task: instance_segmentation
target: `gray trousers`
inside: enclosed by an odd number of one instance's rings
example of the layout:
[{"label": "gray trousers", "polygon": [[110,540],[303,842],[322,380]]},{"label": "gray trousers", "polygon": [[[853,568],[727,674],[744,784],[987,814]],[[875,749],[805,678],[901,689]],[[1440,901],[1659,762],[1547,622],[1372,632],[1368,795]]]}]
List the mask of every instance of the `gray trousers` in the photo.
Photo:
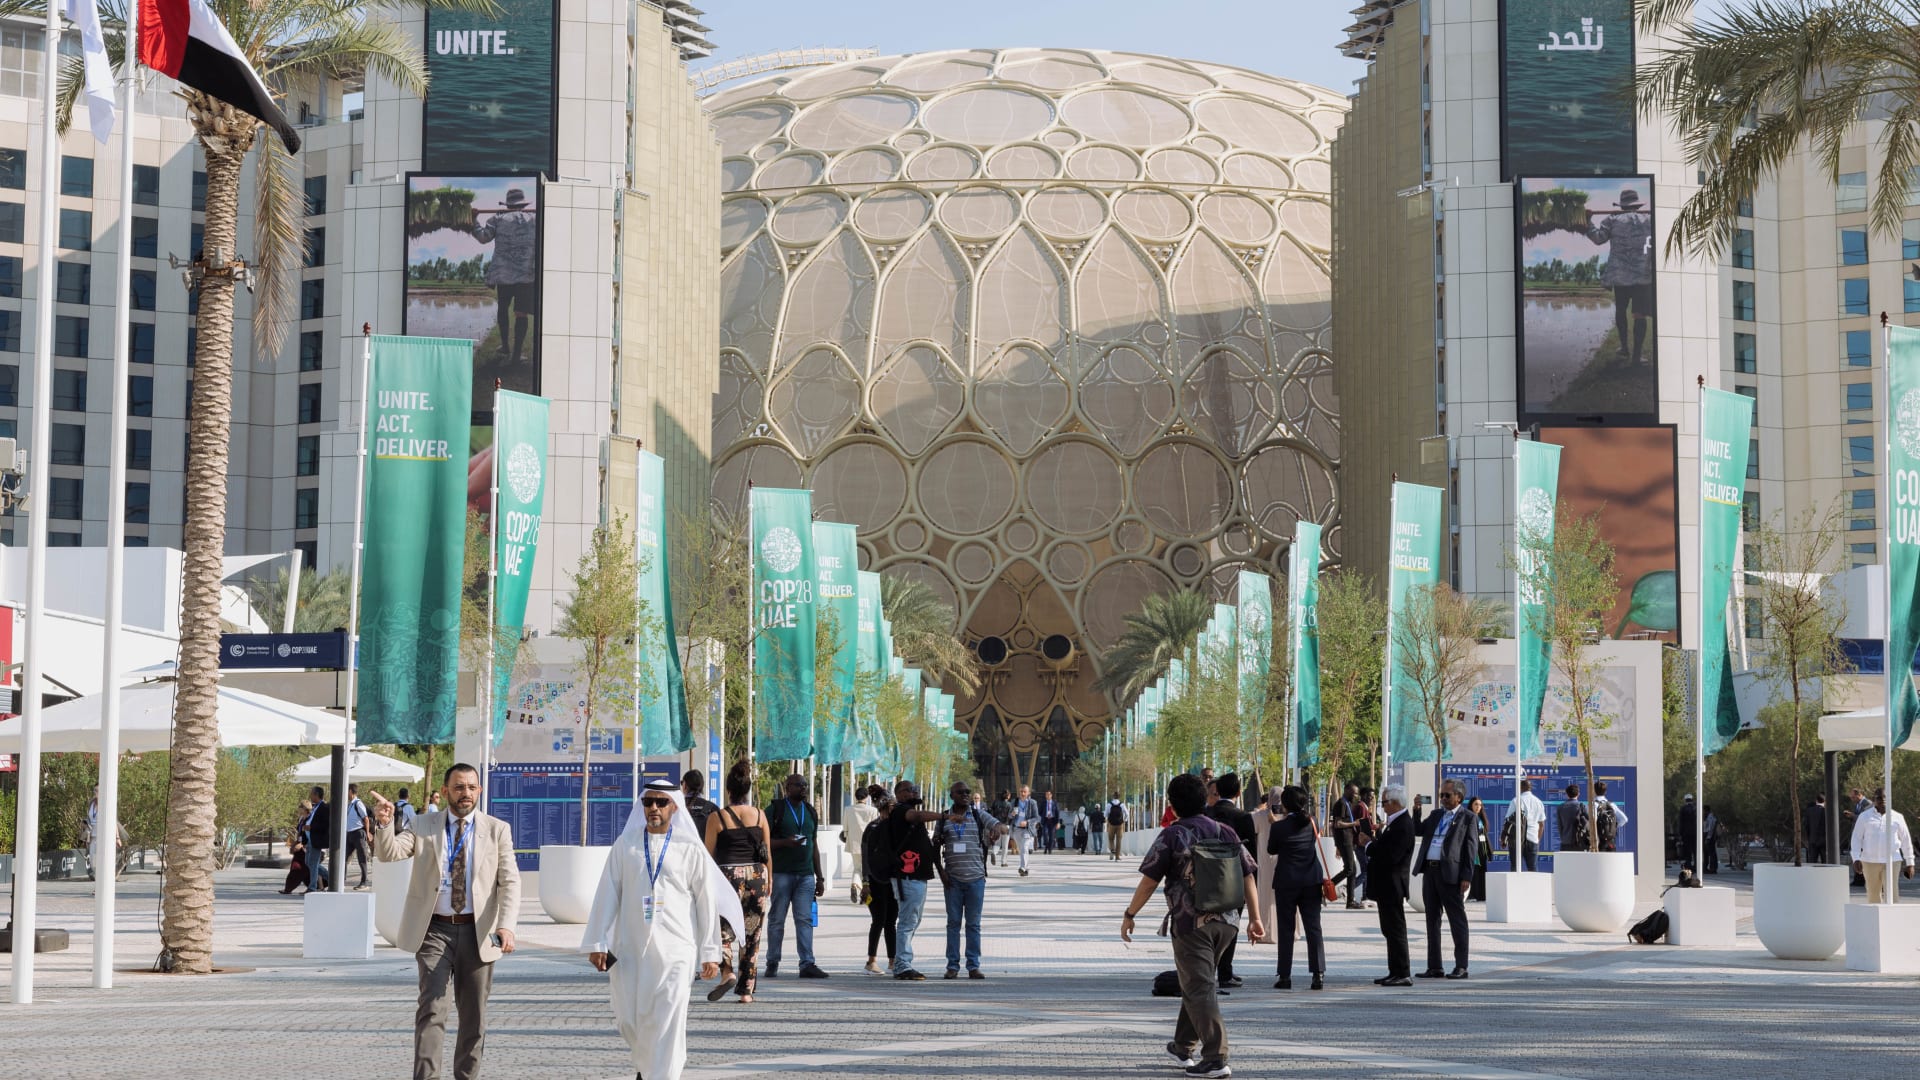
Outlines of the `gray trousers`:
[{"label": "gray trousers", "polygon": [[1201,1062],[1227,1061],[1229,1046],[1218,1002],[1217,969],[1220,958],[1238,937],[1239,928],[1223,920],[1216,920],[1195,927],[1190,933],[1173,935],[1171,941],[1181,992],[1182,1004],[1173,1038],[1176,1048],[1190,1050],[1198,1045]]},{"label": "gray trousers", "polygon": [[458,1015],[453,1074],[456,1080],[475,1080],[479,1073],[485,1030],[485,1012],[492,981],[492,964],[480,961],[475,923],[457,925],[435,920],[430,924],[416,958],[420,985],[416,1017],[415,1054],[413,1080],[439,1080],[450,995]]}]

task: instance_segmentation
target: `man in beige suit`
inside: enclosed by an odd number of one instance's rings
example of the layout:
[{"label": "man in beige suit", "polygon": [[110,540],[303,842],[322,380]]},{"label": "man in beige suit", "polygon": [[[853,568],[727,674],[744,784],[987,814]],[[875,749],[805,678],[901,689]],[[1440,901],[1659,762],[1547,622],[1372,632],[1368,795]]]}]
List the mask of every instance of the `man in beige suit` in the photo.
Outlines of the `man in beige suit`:
[{"label": "man in beige suit", "polygon": [[446,810],[418,815],[411,829],[395,832],[393,803],[375,794],[374,851],[380,862],[414,859],[397,945],[416,954],[420,986],[416,1018],[414,1080],[439,1080],[449,993],[453,997],[458,1019],[453,1073],[456,1080],[473,1080],[478,1076],[494,960],[514,950],[520,885],[509,824],[477,810],[482,785],[476,769],[462,762],[447,769],[441,801]]}]

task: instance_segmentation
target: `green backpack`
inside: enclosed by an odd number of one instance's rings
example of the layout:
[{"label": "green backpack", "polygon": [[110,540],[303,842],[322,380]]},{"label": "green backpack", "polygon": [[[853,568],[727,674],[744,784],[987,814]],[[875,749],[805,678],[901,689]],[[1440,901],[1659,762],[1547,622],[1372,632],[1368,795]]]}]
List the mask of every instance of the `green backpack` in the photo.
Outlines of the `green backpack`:
[{"label": "green backpack", "polygon": [[1216,837],[1204,836],[1194,829],[1195,839],[1190,848],[1188,877],[1195,909],[1201,913],[1220,914],[1243,908],[1246,902],[1242,856],[1245,849],[1237,838],[1231,835]]}]

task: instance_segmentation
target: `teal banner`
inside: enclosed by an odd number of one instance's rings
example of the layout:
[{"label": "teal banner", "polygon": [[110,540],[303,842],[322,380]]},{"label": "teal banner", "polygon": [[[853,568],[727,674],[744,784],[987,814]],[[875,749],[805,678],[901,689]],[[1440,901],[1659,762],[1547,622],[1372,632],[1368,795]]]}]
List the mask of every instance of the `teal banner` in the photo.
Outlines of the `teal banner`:
[{"label": "teal banner", "polygon": [[1886,414],[1890,421],[1887,442],[1887,466],[1891,492],[1888,523],[1889,599],[1885,652],[1885,684],[1892,745],[1899,748],[1908,740],[1920,709],[1910,672],[1920,631],[1920,330],[1895,325],[1887,329]]},{"label": "teal banner", "polygon": [[817,619],[829,619],[833,634],[831,666],[833,693],[817,692],[815,756],[819,764],[830,765],[846,762],[853,739],[855,720],[855,684],[858,665],[859,618],[857,529],[854,525],[828,522],[813,522],[813,534],[817,587]]},{"label": "teal banner", "polygon": [[816,584],[812,545],[811,495],[810,491],[756,487],[751,491],[750,510],[753,547],[754,685],[755,756],[759,760],[801,759],[811,756],[813,743],[816,614],[814,600]]},{"label": "teal banner", "polygon": [[[917,724],[925,721],[922,672],[916,668],[906,667],[902,664],[899,676],[902,685],[914,706],[914,714]],[[904,752],[905,746],[896,747],[897,766],[903,778],[919,784],[917,760],[909,760]],[[923,791],[923,796],[929,794]]]},{"label": "teal banner", "polygon": [[491,719],[491,736],[496,745],[504,735],[510,682],[524,628],[526,610],[541,527],[548,448],[549,401],[544,398],[502,390],[496,394],[492,460],[494,497],[494,585]]},{"label": "teal banner", "polygon": [[887,673],[887,658],[880,632],[881,583],[878,573],[856,571],[858,634],[856,697],[855,708],[857,743],[853,760],[857,767],[868,769],[877,768],[881,760],[875,693],[877,680],[885,678]]},{"label": "teal banner", "polygon": [[1521,758],[1534,759],[1541,756],[1541,713],[1550,673],[1552,635],[1549,572],[1553,547],[1561,446],[1535,441],[1515,441],[1516,503],[1515,539],[1518,724]]},{"label": "teal banner", "polygon": [[1389,750],[1393,761],[1437,761],[1440,755],[1430,732],[1418,716],[1424,707],[1416,684],[1405,670],[1401,647],[1392,639],[1398,624],[1405,618],[1410,603],[1427,588],[1439,583],[1445,530],[1445,492],[1440,488],[1397,482],[1392,487],[1389,581],[1388,639],[1391,645]]},{"label": "teal banner", "polygon": [[637,454],[637,488],[635,530],[640,589],[646,623],[639,661],[645,669],[640,706],[640,743],[642,756],[655,757],[684,753],[694,745],[672,608],[665,516],[665,463],[663,458],[643,450]]},{"label": "teal banner", "polygon": [[1317,619],[1318,581],[1322,529],[1319,524],[1297,521],[1294,540],[1290,552],[1289,587],[1294,666],[1293,676],[1295,765],[1309,768],[1320,760],[1321,702]]},{"label": "teal banner", "polygon": [[1240,703],[1243,733],[1259,732],[1265,721],[1272,648],[1272,597],[1270,580],[1265,574],[1241,570],[1237,584],[1237,652]]},{"label": "teal banner", "polygon": [[1701,636],[1698,645],[1702,665],[1698,689],[1697,717],[1701,718],[1701,752],[1704,757],[1727,747],[1742,724],[1732,691],[1732,667],[1728,630],[1728,604],[1741,535],[1743,503],[1755,399],[1743,395],[1703,387],[1702,394],[1700,516],[1701,540]]},{"label": "teal banner", "polygon": [[1164,686],[1165,700],[1178,701],[1185,697],[1187,686],[1187,662],[1179,657],[1169,660]]},{"label": "teal banner", "polygon": [[464,565],[471,405],[472,343],[464,340],[374,336],[371,347],[365,447],[368,451],[355,715],[357,743],[445,744],[454,738]]},{"label": "teal banner", "polygon": [[460,11],[437,5],[427,11],[425,60],[432,90],[422,100],[424,123],[422,159],[426,170],[550,173],[554,172],[555,93],[558,77],[558,5],[555,0],[495,0],[491,11]]}]

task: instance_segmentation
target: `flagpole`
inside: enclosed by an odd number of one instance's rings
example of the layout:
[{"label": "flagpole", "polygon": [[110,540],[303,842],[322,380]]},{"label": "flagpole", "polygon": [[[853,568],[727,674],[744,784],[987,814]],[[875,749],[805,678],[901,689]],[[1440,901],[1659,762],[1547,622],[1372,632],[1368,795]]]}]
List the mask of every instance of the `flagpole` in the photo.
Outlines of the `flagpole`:
[{"label": "flagpole", "polygon": [[32,1004],[35,959],[41,744],[41,687],[45,662],[44,642],[45,571],[50,499],[47,449],[51,442],[52,329],[59,145],[56,117],[60,17],[57,5],[49,1],[45,15],[42,66],[42,121],[38,265],[35,274],[36,320],[32,374],[32,438],[30,444],[27,494],[39,502],[29,514],[28,570],[22,690],[22,732],[17,788],[11,1001],[16,1004]]},{"label": "flagpole", "polygon": [[1388,601],[1382,675],[1381,728],[1382,771],[1380,783],[1382,791],[1390,783],[1391,761],[1391,720],[1393,689],[1393,640],[1395,623],[1392,598],[1392,523],[1397,521],[1397,474],[1393,474],[1390,492],[1390,545],[1388,579]]},{"label": "flagpole", "polygon": [[[1705,523],[1705,499],[1699,498],[1700,511],[1697,522],[1697,556],[1696,595],[1700,601],[1700,631],[1696,649],[1695,666],[1696,757],[1695,782],[1694,864],[1692,870],[1696,882],[1702,879],[1706,857],[1704,846],[1704,819],[1705,815],[1704,788],[1705,764],[1704,742],[1705,734],[1704,696],[1706,672],[1706,650],[1715,644],[1706,640],[1705,631],[1708,621],[1704,605],[1708,550]],[[1700,438],[1706,438],[1706,405],[1704,374],[1696,377]],[[1725,648],[1724,623],[1723,632],[1717,647]],[[1705,459],[1701,454],[1698,466],[1704,471]],[[1705,492],[1703,476],[1699,490]]]},{"label": "flagpole", "polygon": [[479,809],[484,813],[487,809],[487,790],[490,785],[490,768],[493,752],[493,729],[496,710],[494,695],[497,676],[496,657],[499,639],[495,603],[498,576],[497,546],[499,502],[500,447],[498,437],[500,414],[499,407],[501,379],[495,378],[492,411],[495,436],[491,455],[488,514],[488,551],[486,617],[487,633],[485,686],[480,696],[484,706],[480,769],[483,782]]},{"label": "flagpole", "polygon": [[[364,548],[364,525],[371,383],[371,323],[363,323],[361,398],[357,445],[348,631],[347,688],[345,707],[345,744],[341,750],[346,773],[350,773],[355,734],[358,662],[360,598]],[[332,891],[345,891],[344,831],[335,829],[332,853]],[[334,821],[342,821],[350,803],[341,805],[345,790],[334,792]]]},{"label": "flagpole", "polygon": [[[1886,508],[1885,557],[1883,564],[1883,680],[1885,692],[1886,730],[1883,751],[1883,789],[1887,806],[1882,818],[1883,837],[1886,847],[1885,890],[1887,903],[1897,902],[1898,882],[1896,866],[1898,855],[1892,826],[1893,804],[1893,747],[1898,705],[1911,678],[1912,655],[1895,658],[1893,651],[1893,545],[1895,541],[1897,511],[1892,498],[1891,468],[1880,469],[1880,505]],[[1880,316],[1883,356],[1883,384],[1880,404],[1882,437],[1890,448],[1893,433],[1891,392],[1893,387],[1889,320],[1884,310]],[[1877,903],[1881,898],[1869,896],[1868,903]]]},{"label": "flagpole", "polygon": [[112,988],[117,894],[118,800],[121,706],[119,651],[123,618],[126,480],[126,433],[129,408],[131,279],[132,266],[131,225],[134,143],[133,118],[138,88],[137,59],[137,18],[126,19],[122,87],[119,176],[120,195],[110,432],[104,631],[102,670],[103,704],[93,859],[95,888],[93,987],[103,989]]},{"label": "flagpole", "polygon": [[[1525,573],[1530,570],[1538,577],[1538,567],[1527,555],[1528,535],[1522,523],[1523,491],[1519,429],[1517,423],[1512,427],[1513,443],[1512,453],[1515,536],[1514,579],[1514,639],[1516,650],[1516,686],[1520,684],[1519,672],[1526,661],[1519,653],[1523,638],[1525,611]],[[1522,786],[1525,782],[1524,765],[1524,731],[1527,706],[1524,697],[1516,703],[1514,738],[1515,788],[1513,807],[1517,814],[1509,853],[1510,873],[1522,873],[1526,823],[1522,801]]]},{"label": "flagpole", "polygon": [[747,691],[746,736],[746,759],[757,766],[755,754],[755,737],[757,726],[755,711],[755,692],[757,641],[757,621],[754,614],[753,586],[757,566],[754,548],[753,505],[753,482],[749,479],[747,487],[748,521],[746,534],[748,541],[747,560],[749,564],[749,600],[748,604],[749,630],[746,643],[745,676]]},{"label": "flagpole", "polygon": [[1300,536],[1297,522],[1294,539],[1289,552],[1289,584],[1287,601],[1290,627],[1289,644],[1289,677],[1286,714],[1282,727],[1285,734],[1285,744],[1283,752],[1283,784],[1295,783],[1295,772],[1299,765],[1299,654],[1301,639],[1299,592],[1302,560],[1300,554]]}]

